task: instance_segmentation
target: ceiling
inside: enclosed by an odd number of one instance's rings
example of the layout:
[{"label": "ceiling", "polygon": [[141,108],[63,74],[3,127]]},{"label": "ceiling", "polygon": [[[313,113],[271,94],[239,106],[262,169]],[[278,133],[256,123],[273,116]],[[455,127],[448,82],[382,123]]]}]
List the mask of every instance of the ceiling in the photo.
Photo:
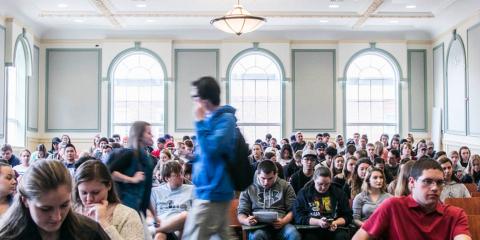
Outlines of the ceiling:
[{"label": "ceiling", "polygon": [[0,16],[16,18],[34,30],[36,36],[43,39],[78,39],[140,37],[159,37],[175,39],[251,39],[266,38],[270,39],[319,40],[358,39],[386,39],[429,40],[469,17],[480,12],[480,0],[240,0],[241,4],[254,15],[266,17],[268,22],[255,32],[246,34],[239,37],[221,32],[210,25],[210,19],[223,15],[232,8],[237,0],[0,0]]}]

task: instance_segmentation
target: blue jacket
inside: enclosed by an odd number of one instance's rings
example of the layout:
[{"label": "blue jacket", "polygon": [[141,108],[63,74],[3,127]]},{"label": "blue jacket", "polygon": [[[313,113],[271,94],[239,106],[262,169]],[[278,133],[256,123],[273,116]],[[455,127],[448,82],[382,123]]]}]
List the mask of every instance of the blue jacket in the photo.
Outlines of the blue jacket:
[{"label": "blue jacket", "polygon": [[234,192],[233,185],[227,171],[225,162],[232,158],[235,142],[235,130],[236,126],[235,109],[228,105],[220,107],[209,115],[203,120],[195,122],[198,147],[196,147],[195,158],[193,161],[192,180],[195,186],[195,194],[198,199],[214,201],[219,202],[233,200]]},{"label": "blue jacket", "polygon": [[14,167],[21,164],[21,162],[16,156],[12,154],[11,159],[10,157],[9,164],[13,167]]}]

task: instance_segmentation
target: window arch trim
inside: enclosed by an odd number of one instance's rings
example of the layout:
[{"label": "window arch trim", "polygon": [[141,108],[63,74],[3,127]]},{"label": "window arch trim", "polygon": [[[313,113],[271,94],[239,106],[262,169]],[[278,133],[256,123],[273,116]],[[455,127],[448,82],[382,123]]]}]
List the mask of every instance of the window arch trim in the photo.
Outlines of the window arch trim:
[{"label": "window arch trim", "polygon": [[396,58],[389,52],[383,49],[375,47],[375,44],[371,44],[371,47],[363,49],[355,53],[350,57],[345,66],[343,73],[342,85],[343,85],[342,89],[343,93],[343,134],[345,137],[347,125],[346,116],[346,97],[347,73],[350,66],[358,57],[370,53],[377,54],[386,58],[386,60],[390,62],[395,68],[398,79],[397,84],[398,84],[398,88],[397,92],[398,96],[398,107],[397,111],[398,117],[398,132],[401,134],[403,130],[402,115],[402,91],[400,83],[404,80],[402,68]]},{"label": "window arch trim", "polygon": [[107,130],[109,137],[112,133],[112,119],[113,115],[112,113],[113,109],[112,104],[112,92],[113,74],[115,69],[119,62],[129,55],[133,53],[144,53],[149,55],[158,61],[162,69],[164,76],[163,84],[164,90],[164,131],[168,133],[168,90],[167,92],[168,84],[168,77],[167,70],[165,64],[161,58],[158,54],[151,50],[146,48],[140,47],[138,43],[135,43],[135,47],[129,48],[122,51],[116,55],[110,63],[108,69],[107,73],[108,91],[108,130]]},{"label": "window arch trim", "polygon": [[[25,80],[24,78],[26,88],[24,89],[25,99],[25,111],[28,112],[28,84],[29,80],[32,75],[32,53],[29,42],[25,35],[26,35],[24,31],[17,36],[14,47],[13,56],[13,66],[16,67],[18,59],[17,58],[17,51],[19,47],[22,47],[24,52],[25,68],[26,72],[25,73]],[[7,93],[5,104],[6,122],[7,126],[5,130],[5,141],[8,141],[9,137],[8,124],[9,115],[8,117],[8,100],[9,98]],[[26,146],[28,117],[28,114],[26,113],[23,120],[25,128],[23,130],[23,145],[18,147],[22,147]],[[5,87],[8,91],[8,79],[7,77]]]},{"label": "window arch trim", "polygon": [[226,74],[227,78],[226,85],[226,103],[230,105],[230,100],[231,72],[234,66],[238,61],[240,59],[244,56],[250,53],[260,52],[273,60],[279,66],[281,75],[280,79],[281,89],[280,87],[281,105],[281,133],[283,137],[286,132],[285,128],[286,116],[286,111],[285,104],[286,106],[285,97],[285,84],[286,80],[285,69],[282,62],[278,56],[269,50],[264,48],[260,48],[256,46],[258,44],[254,44],[255,46],[251,48],[245,49],[236,54],[231,60],[227,68]]}]

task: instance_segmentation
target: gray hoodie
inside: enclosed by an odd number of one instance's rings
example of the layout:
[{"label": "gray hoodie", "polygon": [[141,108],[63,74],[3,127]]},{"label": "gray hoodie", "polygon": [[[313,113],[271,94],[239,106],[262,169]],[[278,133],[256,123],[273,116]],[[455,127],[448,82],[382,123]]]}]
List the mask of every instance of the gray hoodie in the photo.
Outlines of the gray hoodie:
[{"label": "gray hoodie", "polygon": [[262,211],[268,211],[277,212],[279,217],[282,218],[291,211],[296,197],[295,193],[291,185],[286,181],[278,177],[271,188],[266,189],[259,182],[256,173],[254,179],[254,184],[253,184],[240,194],[239,203],[237,210],[237,214],[243,214],[249,217],[253,212]]}]

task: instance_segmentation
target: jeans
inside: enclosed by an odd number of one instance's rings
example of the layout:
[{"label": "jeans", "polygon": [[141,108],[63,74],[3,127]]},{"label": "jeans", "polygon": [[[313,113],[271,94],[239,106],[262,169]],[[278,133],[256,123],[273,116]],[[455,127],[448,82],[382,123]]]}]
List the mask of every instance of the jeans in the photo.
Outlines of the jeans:
[{"label": "jeans", "polygon": [[253,231],[253,232],[249,233],[249,237],[248,235],[249,240],[265,240],[272,239],[293,240],[300,240],[301,238],[299,233],[294,226],[290,224],[286,224],[283,228],[279,229],[275,229],[271,226]]}]

